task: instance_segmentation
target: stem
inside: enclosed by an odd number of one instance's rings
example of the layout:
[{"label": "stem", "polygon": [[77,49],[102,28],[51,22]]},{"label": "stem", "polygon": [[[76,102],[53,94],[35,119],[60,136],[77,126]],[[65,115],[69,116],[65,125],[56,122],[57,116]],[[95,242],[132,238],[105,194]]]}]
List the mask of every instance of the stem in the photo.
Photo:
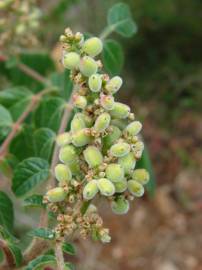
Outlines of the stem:
[{"label": "stem", "polygon": [[114,31],[114,27],[112,26],[107,26],[100,35],[100,39],[104,40],[105,39]]},{"label": "stem", "polygon": [[65,269],[65,265],[63,253],[61,243],[56,243],[55,250],[56,259],[57,263],[57,270],[63,270]]},{"label": "stem", "polygon": [[[2,266],[2,269],[11,269],[15,264],[13,256],[7,245],[7,244],[4,240],[0,239],[0,248],[2,249],[5,256],[6,262],[4,263],[6,264]],[[0,268],[1,270],[1,266]]]}]

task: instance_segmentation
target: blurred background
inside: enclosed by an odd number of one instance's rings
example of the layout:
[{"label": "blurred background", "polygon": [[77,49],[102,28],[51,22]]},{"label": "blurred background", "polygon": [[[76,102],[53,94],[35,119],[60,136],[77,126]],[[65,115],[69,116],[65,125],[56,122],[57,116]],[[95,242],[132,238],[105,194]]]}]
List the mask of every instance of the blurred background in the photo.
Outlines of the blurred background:
[{"label": "blurred background", "polygon": [[[198,0],[124,0],[131,8],[132,16],[138,27],[138,31],[131,39],[125,39],[116,34],[111,35],[123,46],[125,58],[121,75],[124,79],[124,86],[120,92],[118,98],[132,107],[137,117],[144,123],[143,135],[151,160],[156,182],[155,194],[140,200],[135,200],[129,214],[125,216],[113,216],[105,201],[99,206],[105,223],[110,229],[113,241],[107,245],[85,241],[77,241],[77,247],[78,254],[74,260],[78,263],[78,270],[134,270],[202,270],[202,230],[202,120],[202,33],[201,29],[202,15],[202,2]],[[44,17],[39,34],[40,48],[51,50],[52,57],[59,69],[60,48],[56,41],[66,26],[70,26],[74,31],[89,32],[98,36],[106,24],[106,15],[109,8],[119,1],[105,0],[63,0],[61,1],[40,1],[39,5],[44,13]],[[8,85],[6,78],[2,78],[2,84]]]}]

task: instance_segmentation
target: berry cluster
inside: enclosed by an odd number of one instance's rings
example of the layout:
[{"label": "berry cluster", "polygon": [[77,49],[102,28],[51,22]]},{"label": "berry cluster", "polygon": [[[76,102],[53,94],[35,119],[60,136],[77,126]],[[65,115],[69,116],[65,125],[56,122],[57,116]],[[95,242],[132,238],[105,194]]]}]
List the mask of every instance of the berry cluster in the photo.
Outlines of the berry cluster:
[{"label": "berry cluster", "polygon": [[[57,143],[60,147],[59,158],[61,162],[55,168],[55,176],[58,181],[58,187],[52,189],[47,192],[46,198],[50,205],[57,206],[56,213],[62,207],[64,213],[64,208],[67,203],[80,203],[88,201],[91,209],[91,201],[98,195],[103,196],[109,200],[112,211],[116,214],[124,214],[128,212],[129,208],[129,201],[144,194],[144,186],[149,180],[149,173],[144,169],[135,169],[136,161],[141,157],[144,147],[143,143],[138,135],[143,125],[136,119],[128,106],[122,103],[115,101],[114,96],[122,85],[122,79],[118,76],[111,78],[106,74],[102,72],[102,64],[100,60],[96,60],[96,56],[101,53],[103,46],[102,41],[96,37],[92,37],[85,40],[81,33],[73,34],[70,29],[66,29],[65,34],[60,39],[63,44],[64,49],[62,62],[65,68],[71,70],[71,79],[73,80],[75,87],[73,99],[74,107],[76,112],[71,122],[70,131],[58,136]],[[102,228],[100,219],[96,216],[95,211],[88,211],[82,216],[79,212],[73,214],[67,220],[72,222],[68,226],[71,232],[76,228],[80,228],[83,234],[90,234],[95,235],[96,231],[97,238],[107,243],[110,239],[107,229]],[[65,226],[60,224],[57,232],[60,236],[64,234]],[[65,220],[64,216],[60,216],[59,220]],[[86,223],[88,219],[88,224],[84,226],[81,225]]]}]

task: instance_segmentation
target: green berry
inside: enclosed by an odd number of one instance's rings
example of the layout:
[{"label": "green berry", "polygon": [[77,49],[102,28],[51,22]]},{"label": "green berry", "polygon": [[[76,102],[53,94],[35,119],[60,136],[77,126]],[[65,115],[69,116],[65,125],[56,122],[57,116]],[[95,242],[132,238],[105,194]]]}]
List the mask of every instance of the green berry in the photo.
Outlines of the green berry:
[{"label": "green berry", "polygon": [[109,82],[108,81],[105,87],[108,92],[108,93],[113,94],[115,94],[121,87],[123,82],[121,77],[117,76],[113,77]]},{"label": "green berry", "polygon": [[149,181],[149,172],[148,174],[147,170],[143,169],[138,169],[134,170],[134,171],[132,175],[132,178],[136,181],[143,185],[147,184]]},{"label": "green berry", "polygon": [[121,193],[125,191],[126,191],[127,187],[127,180],[124,178],[123,180],[118,182],[114,182],[115,189],[116,193]]},{"label": "green berry", "polygon": [[115,106],[114,97],[110,95],[101,95],[100,102],[102,107],[106,110],[112,110],[114,107]]},{"label": "green berry", "polygon": [[99,92],[101,90],[102,84],[102,76],[99,74],[94,74],[90,76],[88,80],[88,85],[91,91],[94,92]]},{"label": "green berry", "polygon": [[138,121],[134,121],[128,125],[125,130],[126,130],[129,135],[135,136],[140,132],[142,128],[142,124]]},{"label": "green berry", "polygon": [[70,52],[66,54],[65,54],[63,59],[63,63],[64,67],[71,70],[74,69],[78,68],[80,60],[80,58],[79,54],[78,54],[74,52]]},{"label": "green berry", "polygon": [[130,145],[128,143],[120,142],[121,143],[117,143],[111,146],[110,151],[111,154],[116,157],[122,157],[126,155],[130,152]]},{"label": "green berry", "polygon": [[144,188],[143,185],[138,182],[134,180],[129,180],[128,183],[128,189],[131,194],[137,197],[139,197],[143,196],[144,192]]},{"label": "green berry", "polygon": [[112,127],[112,132],[107,135],[103,138],[103,147],[106,149],[108,149],[114,142],[120,138],[121,134],[121,132],[119,128],[115,126],[110,126],[111,129]]},{"label": "green berry", "polygon": [[82,50],[87,54],[93,57],[94,57],[101,53],[102,49],[103,49],[103,45],[101,39],[100,39],[96,37],[92,37],[92,38],[87,39],[84,43],[82,47]]},{"label": "green berry", "polygon": [[48,200],[51,202],[60,202],[64,200],[66,196],[66,193],[62,187],[58,187],[54,188],[48,191],[46,195],[47,195]]},{"label": "green berry", "polygon": [[71,171],[67,165],[62,164],[58,164],[57,166],[56,164],[55,171],[55,176],[57,180],[63,183],[68,182],[71,180],[72,176],[72,175]]},{"label": "green berry", "polygon": [[97,72],[98,66],[95,60],[92,58],[88,56],[84,56],[81,60],[79,66],[79,68],[81,72],[84,76],[89,77]]},{"label": "green berry", "polygon": [[89,182],[85,185],[85,186],[83,190],[83,198],[86,200],[90,200],[94,198],[98,191],[97,180],[93,180]]},{"label": "green berry", "polygon": [[75,106],[80,109],[84,109],[87,105],[87,101],[86,97],[79,95],[74,95],[73,100]]},{"label": "green berry", "polygon": [[112,163],[113,164],[109,164],[106,169],[106,175],[107,179],[111,180],[113,182],[118,182],[123,180],[124,176],[124,171],[122,167],[118,164]]},{"label": "green berry", "polygon": [[78,114],[75,114],[71,122],[71,131],[73,132],[78,131],[86,127],[84,120],[80,113],[76,113]]},{"label": "green berry", "polygon": [[124,156],[119,158],[118,161],[119,164],[123,167],[124,171],[126,174],[130,174],[131,171],[134,170],[136,164],[136,160],[133,153],[129,152],[131,153],[128,153],[128,154]]},{"label": "green berry", "polygon": [[86,145],[90,143],[91,141],[91,136],[87,133],[87,129],[85,128],[83,129],[82,129],[73,133],[72,136],[72,144],[77,147],[81,147]]},{"label": "green berry", "polygon": [[71,143],[71,134],[68,132],[64,132],[66,133],[59,134],[56,139],[56,141],[57,145],[61,147]]},{"label": "green berry", "polygon": [[109,180],[105,178],[100,178],[102,179],[97,180],[99,190],[102,195],[107,196],[112,196],[115,192],[115,188],[113,183]]},{"label": "green berry", "polygon": [[72,175],[80,175],[81,171],[80,170],[79,160],[78,159],[73,162],[68,164],[69,167],[71,171]]},{"label": "green berry", "polygon": [[90,168],[93,168],[98,166],[102,164],[103,160],[103,157],[100,151],[97,147],[93,146],[88,146],[84,151],[84,153],[83,151],[85,161],[87,162]]},{"label": "green berry", "polygon": [[120,130],[124,130],[127,125],[127,120],[125,119],[112,119],[111,122],[112,125],[117,126]]},{"label": "green berry", "polygon": [[106,128],[108,128],[110,123],[111,117],[108,113],[105,112],[105,113],[100,114],[96,120],[95,122],[94,129],[97,132],[101,132],[105,131]]},{"label": "green berry", "polygon": [[72,145],[68,145],[66,146],[65,146],[60,149],[59,156],[60,161],[67,164],[74,162],[75,162],[76,158],[77,160],[77,155],[75,147]]},{"label": "green berry", "polygon": [[119,196],[116,200],[112,201],[111,206],[112,211],[116,214],[120,215],[125,214],[129,211],[130,205],[129,206],[129,201],[124,198],[123,196]]},{"label": "green berry", "polygon": [[123,119],[127,118],[130,112],[130,107],[125,104],[119,102],[115,102],[114,107],[110,112],[111,116],[114,118]]}]

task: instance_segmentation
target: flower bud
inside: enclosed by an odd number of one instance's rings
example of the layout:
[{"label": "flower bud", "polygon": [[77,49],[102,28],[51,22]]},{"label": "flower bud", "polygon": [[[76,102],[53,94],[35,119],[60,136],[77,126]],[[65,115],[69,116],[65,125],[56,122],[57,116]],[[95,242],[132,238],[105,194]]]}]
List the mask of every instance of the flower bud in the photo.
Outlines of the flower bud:
[{"label": "flower bud", "polygon": [[124,198],[123,196],[119,196],[116,200],[112,201],[111,206],[112,211],[116,214],[120,215],[125,214],[129,211],[130,205],[129,206],[129,201]]},{"label": "flower bud", "polygon": [[123,167],[125,173],[128,174],[134,169],[136,164],[136,160],[133,154],[134,153],[129,152],[131,153],[129,153],[126,155],[122,157],[121,157],[118,159],[118,163]]},{"label": "flower bud", "polygon": [[115,106],[114,97],[110,95],[101,95],[100,102],[102,107],[106,110],[112,110],[114,107]]},{"label": "flower bud", "polygon": [[87,145],[89,142],[90,144],[91,138],[92,137],[88,134],[87,133],[86,131],[88,130],[84,128],[84,129],[77,131],[72,134],[72,144],[76,146],[77,147],[81,147]]},{"label": "flower bud", "polygon": [[81,72],[84,76],[89,77],[97,72],[98,67],[96,61],[92,58],[88,56],[84,56],[81,60],[79,66],[79,68]]},{"label": "flower bud", "polygon": [[142,128],[142,124],[138,121],[134,121],[128,125],[125,130],[126,130],[127,133],[132,136],[136,136],[141,130]]},{"label": "flower bud", "polygon": [[122,119],[123,119],[127,118],[130,112],[130,107],[125,104],[119,102],[115,102],[114,107],[110,112],[111,116],[115,118]]},{"label": "flower bud", "polygon": [[55,176],[57,180],[63,183],[70,181],[72,177],[72,174],[68,166],[63,164],[57,164],[55,168]]},{"label": "flower bud", "polygon": [[128,143],[120,142],[121,143],[117,143],[111,146],[110,151],[111,154],[116,157],[122,157],[128,154],[130,150],[130,145]]},{"label": "flower bud", "polygon": [[89,182],[85,185],[85,186],[83,190],[83,198],[86,200],[90,200],[94,198],[98,191],[97,180],[93,180]]},{"label": "flower bud", "polygon": [[85,123],[83,119],[83,116],[82,118],[80,113],[76,113],[78,114],[75,114],[71,122],[71,131],[74,132],[78,131],[86,127]]},{"label": "flower bud", "polygon": [[88,80],[88,85],[91,91],[94,92],[99,92],[101,90],[102,84],[102,76],[99,74],[94,74],[90,76]]},{"label": "flower bud", "polygon": [[109,126],[111,118],[109,114],[105,112],[105,113],[100,114],[96,120],[95,122],[94,129],[97,132],[103,132],[106,128],[110,127]]},{"label": "flower bud", "polygon": [[106,169],[106,175],[107,179],[111,180],[113,182],[118,182],[123,180],[124,176],[124,171],[122,167],[118,164],[112,163],[113,164],[109,164]]},{"label": "flower bud", "polygon": [[85,108],[87,104],[87,100],[86,97],[79,95],[74,95],[73,100],[74,105],[78,108],[83,109]]},{"label": "flower bud", "polygon": [[108,149],[114,142],[120,138],[121,134],[121,132],[119,128],[115,126],[109,126],[112,128],[112,132],[104,137],[103,139],[103,143],[104,149]]},{"label": "flower bud", "polygon": [[121,193],[125,191],[126,191],[127,187],[127,180],[124,178],[123,180],[118,182],[114,182],[115,190],[116,193]]},{"label": "flower bud", "polygon": [[128,189],[131,194],[137,197],[139,197],[143,196],[144,192],[144,188],[143,185],[138,182],[134,180],[129,180],[128,183]]},{"label": "flower bud", "polygon": [[73,162],[77,159],[77,155],[75,147],[72,145],[69,145],[65,146],[60,149],[59,156],[60,161],[61,161],[68,164]]},{"label": "flower bud", "polygon": [[144,148],[144,143],[141,141],[140,141],[136,142],[136,143],[132,145],[132,150],[136,158],[140,158],[142,155]]},{"label": "flower bud", "polygon": [[64,132],[66,133],[59,134],[56,139],[56,142],[59,147],[61,147],[71,143],[71,136],[69,132]]},{"label": "flower bud", "polygon": [[100,232],[99,237],[101,241],[101,242],[105,244],[106,243],[110,243],[111,241],[111,236],[109,234],[108,230],[104,229]]},{"label": "flower bud", "polygon": [[54,188],[48,191],[46,194],[49,201],[54,203],[55,202],[60,202],[64,200],[66,196],[66,193],[62,187],[58,187]]},{"label": "flower bud", "polygon": [[115,94],[121,87],[123,82],[121,77],[117,76],[114,77],[107,83],[105,87],[108,92],[108,93],[113,94]]},{"label": "flower bud", "polygon": [[102,179],[97,180],[98,186],[99,189],[101,194],[105,196],[112,196],[115,192],[115,188],[113,183],[109,180],[105,178],[100,178]]},{"label": "flower bud", "polygon": [[102,164],[103,160],[103,157],[101,153],[97,147],[93,146],[88,146],[84,151],[83,153],[85,161],[87,162],[90,168],[93,168],[98,166]]},{"label": "flower bud", "polygon": [[134,171],[132,175],[132,178],[136,181],[143,185],[147,184],[149,181],[149,172],[148,174],[147,170],[143,169],[138,169],[134,170]]},{"label": "flower bud", "polygon": [[78,54],[74,52],[70,52],[68,53],[67,53],[64,55],[63,62],[64,67],[71,70],[74,69],[78,68],[80,60],[80,58],[79,54]]},{"label": "flower bud", "polygon": [[101,53],[102,49],[103,49],[103,45],[101,39],[100,39],[96,37],[92,37],[92,38],[87,39],[84,43],[82,47],[82,50],[87,54],[93,57],[94,57]]}]

